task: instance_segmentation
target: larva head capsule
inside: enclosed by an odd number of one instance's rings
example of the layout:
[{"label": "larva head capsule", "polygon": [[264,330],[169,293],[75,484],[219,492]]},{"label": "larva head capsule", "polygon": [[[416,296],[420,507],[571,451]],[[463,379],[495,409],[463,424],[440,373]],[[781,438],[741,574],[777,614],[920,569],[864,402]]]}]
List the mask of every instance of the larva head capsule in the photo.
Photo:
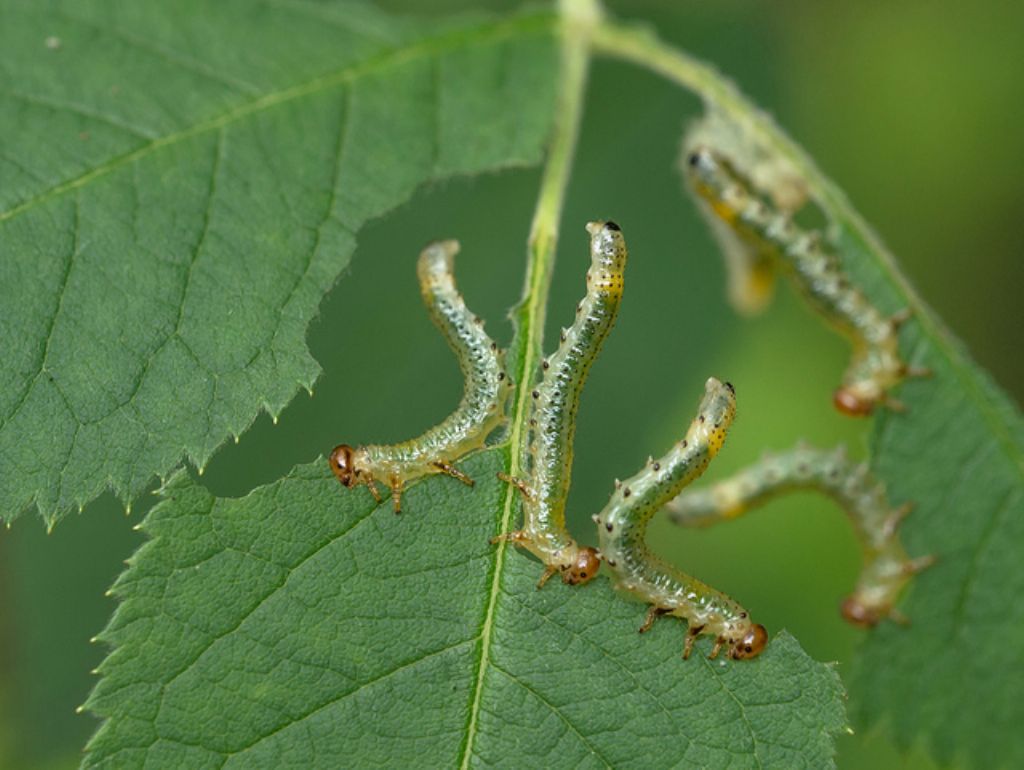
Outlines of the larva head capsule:
[{"label": "larva head capsule", "polygon": [[841,387],[835,391],[833,398],[833,403],[837,410],[849,416],[867,416],[871,414],[877,399],[867,398],[858,394],[853,388]]},{"label": "larva head capsule", "polygon": [[332,472],[345,487],[350,488],[356,485],[358,470],[355,466],[354,451],[351,446],[343,444],[335,447],[330,454],[329,461]]},{"label": "larva head capsule", "polygon": [[562,570],[562,581],[569,585],[579,585],[587,582],[595,576],[600,566],[600,560],[596,550],[591,547],[579,547],[575,559],[568,567]]},{"label": "larva head capsule", "polygon": [[869,606],[852,594],[843,600],[840,606],[841,615],[848,622],[853,625],[865,628],[871,628],[877,625],[884,616],[888,614],[888,609],[882,610]]},{"label": "larva head capsule", "polygon": [[730,657],[737,660],[749,659],[755,657],[761,653],[767,644],[768,638],[768,633],[764,626],[760,624],[753,624],[739,642],[732,646],[729,652]]}]

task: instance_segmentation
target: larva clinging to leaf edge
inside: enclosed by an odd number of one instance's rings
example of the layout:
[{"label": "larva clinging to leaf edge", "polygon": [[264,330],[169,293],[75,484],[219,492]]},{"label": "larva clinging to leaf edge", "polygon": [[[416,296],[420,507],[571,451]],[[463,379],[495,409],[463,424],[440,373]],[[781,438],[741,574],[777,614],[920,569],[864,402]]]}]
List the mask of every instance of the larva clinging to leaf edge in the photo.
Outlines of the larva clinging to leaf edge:
[{"label": "larva clinging to leaf edge", "polygon": [[748,613],[732,598],[668,564],[650,551],[645,542],[647,524],[655,513],[704,472],[710,461],[720,450],[735,414],[735,392],[732,385],[710,377],[696,417],[685,435],[664,457],[651,461],[636,475],[617,484],[612,497],[601,513],[595,515],[602,559],[611,571],[615,587],[620,591],[651,606],[640,632],[647,631],[659,616],[672,615],[686,619],[688,623],[683,656],[688,659],[697,636],[711,634],[716,639],[710,657],[714,658],[724,645],[730,658],[743,659],[758,656],[767,643],[767,632],[763,626],[752,621]]},{"label": "larva clinging to leaf edge", "polygon": [[379,502],[380,496],[375,484],[378,480],[390,487],[395,513],[401,512],[401,494],[404,485],[415,478],[434,473],[445,473],[471,486],[474,482],[453,466],[453,462],[467,453],[483,446],[488,435],[504,421],[504,403],[513,386],[504,369],[502,353],[484,330],[482,321],[470,312],[456,287],[453,272],[454,258],[460,247],[455,240],[432,242],[421,252],[418,262],[418,275],[423,299],[432,320],[456,355],[465,381],[464,395],[455,411],[440,423],[415,439],[392,445],[367,445],[356,448],[343,444],[334,448],[329,459],[330,467],[341,483],[349,488],[365,484]]},{"label": "larva clinging to leaf edge", "polygon": [[684,526],[707,526],[717,522],[732,519],[787,492],[805,489],[818,491],[834,499],[848,515],[863,553],[864,565],[855,589],[841,604],[841,614],[853,625],[873,626],[886,617],[904,623],[905,619],[893,606],[913,575],[933,563],[933,557],[908,558],[898,536],[899,524],[910,510],[909,504],[893,508],[889,505],[884,486],[864,464],[850,463],[842,447],[828,451],[803,445],[790,450],[770,455],[726,479],[704,489],[688,489],[666,506],[672,520]]},{"label": "larva clinging to leaf edge", "polygon": [[579,584],[594,578],[600,563],[593,548],[579,546],[565,528],[565,506],[570,484],[576,418],[580,395],[591,366],[615,321],[623,290],[623,274],[628,254],[621,230],[615,222],[589,222],[591,264],[587,274],[587,293],[578,306],[574,323],[562,331],[559,346],[554,354],[543,361],[541,382],[531,393],[532,403],[527,479],[506,479],[522,492],[523,525],[521,529],[498,536],[528,550],[540,559],[545,566],[538,589],[554,574],[560,574],[567,584]]},{"label": "larva clinging to leaf edge", "polygon": [[807,232],[796,226],[788,215],[773,210],[729,159],[709,146],[699,145],[687,149],[686,176],[705,213],[726,249],[734,304],[751,309],[759,309],[771,293],[771,266],[786,273],[811,307],[830,325],[850,340],[853,350],[851,361],[833,398],[836,408],[848,415],[865,416],[879,403],[899,412],[905,407],[888,393],[908,376],[924,376],[930,371],[909,366],[901,358],[898,345],[898,328],[910,317],[906,311],[887,316],[877,309],[848,275],[839,256],[825,248],[818,233]]}]

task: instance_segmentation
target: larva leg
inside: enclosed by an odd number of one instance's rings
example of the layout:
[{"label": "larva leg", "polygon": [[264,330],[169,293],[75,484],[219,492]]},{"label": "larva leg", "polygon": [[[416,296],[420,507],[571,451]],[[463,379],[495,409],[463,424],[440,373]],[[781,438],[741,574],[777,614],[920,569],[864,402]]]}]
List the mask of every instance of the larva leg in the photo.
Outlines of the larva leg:
[{"label": "larva leg", "polygon": [[933,554],[912,559],[903,565],[903,571],[906,576],[912,576],[917,574],[934,565],[937,560]]},{"label": "larva leg", "polygon": [[378,504],[382,502],[382,497],[375,481],[371,475],[366,478],[365,484]]},{"label": "larva leg", "polygon": [[[722,647],[726,640],[722,636],[717,637],[713,647],[708,657],[710,660],[716,659]],[[686,657],[684,654],[684,658]]]},{"label": "larva leg", "polygon": [[912,316],[912,312],[909,308],[905,308],[890,316],[888,320],[894,331],[902,327]]},{"label": "larva leg", "polygon": [[650,630],[656,620],[662,615],[670,611],[670,610],[651,605],[648,609],[644,622],[638,630],[638,633],[644,633]]},{"label": "larva leg", "polygon": [[696,640],[704,629],[704,625],[690,625],[687,630],[684,642],[683,659],[687,660],[691,654]]},{"label": "larva leg", "polygon": [[431,464],[443,473],[456,479],[468,486],[473,487],[475,484],[474,480],[448,463],[443,461],[435,461]]},{"label": "larva leg", "polygon": [[517,545],[529,542],[528,534],[522,530],[515,530],[512,531],[493,536],[490,540],[491,545],[504,541],[510,542]]},{"label": "larva leg", "polygon": [[927,367],[908,366],[910,365],[904,367],[903,372],[904,376],[909,377],[920,378],[931,377],[934,373],[932,369]]},{"label": "larva leg", "polygon": [[503,472],[497,472],[497,478],[514,487],[520,492],[525,500],[532,500],[532,495],[530,489],[525,480],[518,478],[512,477]]},{"label": "larva leg", "polygon": [[401,498],[403,487],[403,482],[401,478],[392,475],[390,482],[391,494],[393,505],[394,514],[399,514],[402,512],[401,503]]},{"label": "larva leg", "polygon": [[891,609],[888,616],[890,620],[902,626],[909,626],[910,622],[909,618],[897,609]]},{"label": "larva leg", "polygon": [[887,394],[885,394],[880,400],[883,405],[891,411],[897,413],[905,413],[908,409],[905,403]]},{"label": "larva leg", "polygon": [[535,589],[541,590],[548,580],[559,571],[558,567],[550,565],[546,565],[541,577],[538,582]]},{"label": "larva leg", "polygon": [[901,523],[912,511],[914,507],[914,502],[906,502],[892,511],[884,520],[882,531],[885,538],[889,539],[895,535]]}]

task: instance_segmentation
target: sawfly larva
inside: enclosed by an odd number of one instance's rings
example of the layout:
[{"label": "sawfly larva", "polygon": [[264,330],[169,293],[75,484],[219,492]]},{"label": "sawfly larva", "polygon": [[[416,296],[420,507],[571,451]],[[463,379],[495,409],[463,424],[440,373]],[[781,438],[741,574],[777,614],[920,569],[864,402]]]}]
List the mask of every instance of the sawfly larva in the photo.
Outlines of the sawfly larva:
[{"label": "sawfly larva", "polygon": [[494,538],[508,540],[536,555],[545,566],[538,589],[553,575],[560,572],[564,583],[575,585],[593,579],[600,565],[595,549],[579,546],[565,528],[565,507],[570,485],[574,435],[580,394],[592,364],[615,321],[623,290],[623,273],[627,259],[627,249],[619,225],[610,221],[589,223],[591,265],[587,273],[587,294],[578,305],[575,322],[561,333],[560,344],[556,352],[542,363],[542,382],[531,392],[532,404],[528,458],[528,477],[524,479],[503,478],[522,492],[523,528]]},{"label": "sawfly larva", "polygon": [[513,386],[504,370],[502,353],[484,330],[482,321],[471,313],[457,290],[453,274],[454,258],[460,247],[456,240],[432,242],[420,254],[417,270],[423,299],[432,320],[456,355],[465,381],[464,394],[456,410],[439,424],[415,439],[392,445],[367,445],[356,448],[343,444],[334,448],[329,459],[330,467],[341,483],[349,488],[365,484],[379,503],[381,498],[375,482],[380,481],[390,487],[395,513],[400,513],[402,487],[411,480],[430,474],[445,473],[472,487],[474,481],[453,466],[453,462],[467,453],[483,446],[488,435],[504,421],[504,403]]},{"label": "sawfly larva", "polygon": [[750,619],[748,612],[730,597],[668,564],[650,552],[645,541],[647,524],[653,515],[684,488],[701,475],[722,446],[735,413],[735,393],[732,385],[709,377],[697,417],[691,424],[684,438],[660,459],[648,461],[646,467],[634,476],[617,484],[612,497],[601,513],[594,516],[597,525],[601,558],[612,572],[616,589],[651,606],[639,631],[644,632],[662,615],[682,617],[689,622],[682,656],[688,659],[697,637],[702,634],[714,635],[715,641],[710,657],[714,659],[724,645],[731,659],[755,658],[764,648],[768,638],[766,629]]},{"label": "sawfly larva", "polygon": [[771,267],[783,270],[815,311],[850,341],[853,348],[852,359],[833,398],[836,408],[851,416],[867,416],[878,403],[900,412],[906,407],[888,394],[889,390],[909,376],[924,376],[930,371],[909,366],[901,359],[898,347],[898,328],[910,317],[906,311],[887,316],[876,308],[845,272],[840,257],[824,248],[818,233],[802,231],[788,216],[772,209],[754,189],[748,179],[722,155],[706,146],[697,146],[687,154],[687,178],[725,249],[730,276],[730,291],[735,305],[755,310],[765,303],[772,289]]},{"label": "sawfly larva", "polygon": [[848,515],[862,550],[864,565],[855,589],[841,604],[842,617],[854,625],[873,626],[886,617],[903,623],[906,619],[893,606],[911,577],[933,563],[934,557],[909,558],[898,538],[899,524],[911,509],[909,503],[891,509],[882,482],[873,476],[865,464],[854,464],[847,459],[844,449],[824,450],[806,446],[799,446],[788,451],[770,455],[730,477],[705,489],[687,490],[666,505],[672,521],[685,526],[705,526],[734,518],[780,495],[797,490],[816,490],[834,499]]}]

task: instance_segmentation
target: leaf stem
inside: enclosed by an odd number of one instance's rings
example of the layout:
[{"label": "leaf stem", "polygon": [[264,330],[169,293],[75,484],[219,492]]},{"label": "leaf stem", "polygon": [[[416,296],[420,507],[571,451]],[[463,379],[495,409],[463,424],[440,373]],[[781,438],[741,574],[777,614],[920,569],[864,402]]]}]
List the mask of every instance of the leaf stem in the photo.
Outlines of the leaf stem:
[{"label": "leaf stem", "polygon": [[[517,384],[510,437],[511,451],[510,474],[514,476],[522,472],[522,456],[525,445],[530,386],[541,354],[547,305],[556,253],[561,219],[581,120],[590,55],[591,36],[603,17],[596,0],[560,0],[561,68],[554,123],[527,246],[527,267],[522,301],[514,310],[516,335],[512,348],[515,363],[513,369]],[[502,526],[507,529],[510,517],[512,494],[507,497]]]},{"label": "leaf stem", "polygon": [[[590,56],[591,35],[603,17],[597,0],[559,0],[561,53],[559,86],[553,126],[527,247],[527,266],[523,297],[513,312],[516,330],[511,350],[511,366],[516,385],[509,441],[510,452],[509,473],[514,477],[522,475],[528,426],[529,393],[542,348],[543,332],[561,219],[581,120]],[[467,768],[471,761],[479,720],[484,677],[488,668],[494,614],[499,594],[507,542],[503,540],[497,544],[489,596],[481,632],[481,649],[470,707],[466,738],[462,748],[460,767]],[[504,496],[499,532],[509,532],[513,518],[515,491],[510,484]]]}]

